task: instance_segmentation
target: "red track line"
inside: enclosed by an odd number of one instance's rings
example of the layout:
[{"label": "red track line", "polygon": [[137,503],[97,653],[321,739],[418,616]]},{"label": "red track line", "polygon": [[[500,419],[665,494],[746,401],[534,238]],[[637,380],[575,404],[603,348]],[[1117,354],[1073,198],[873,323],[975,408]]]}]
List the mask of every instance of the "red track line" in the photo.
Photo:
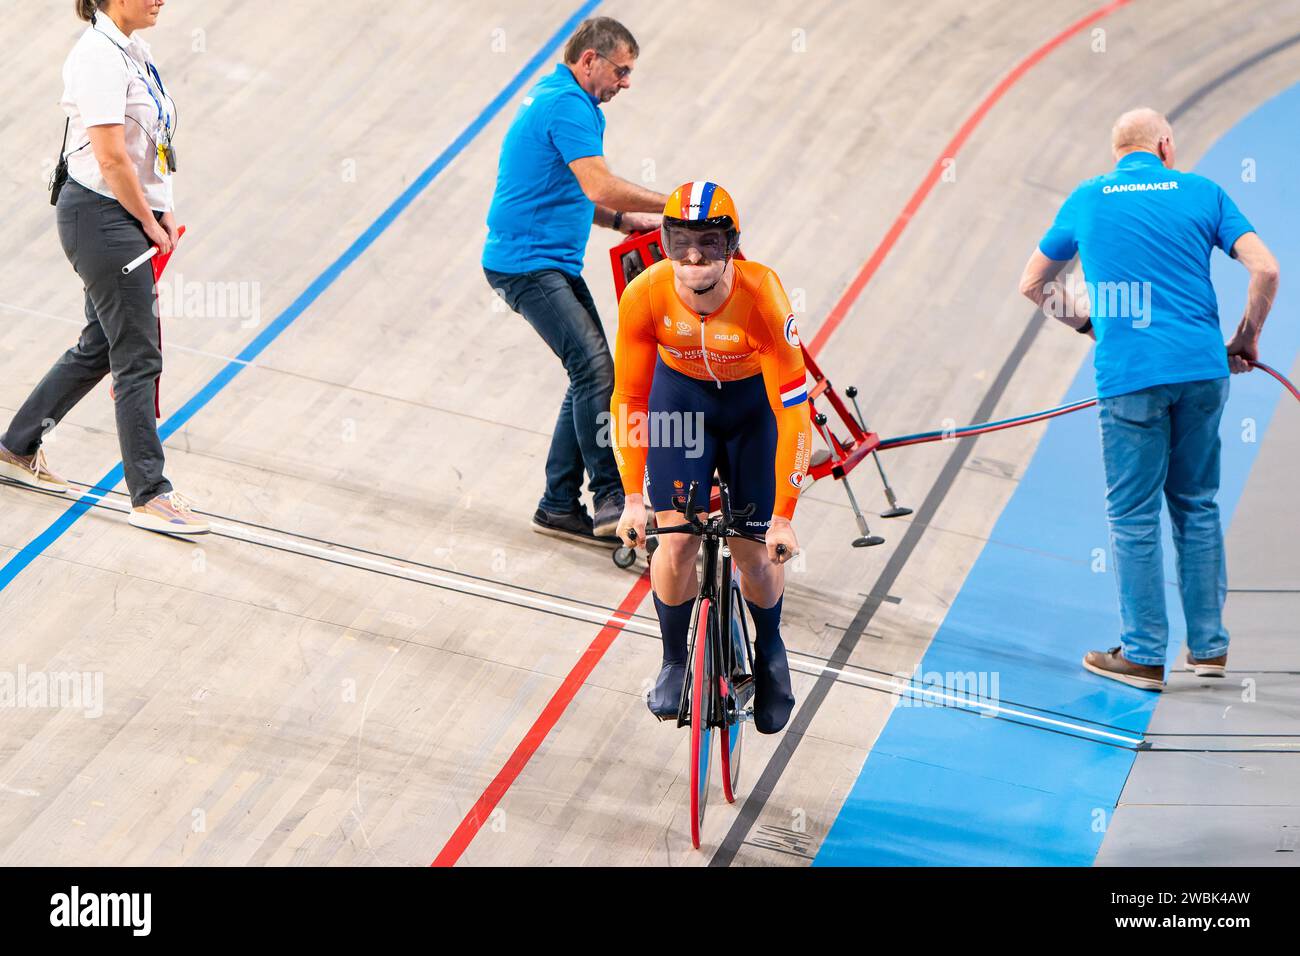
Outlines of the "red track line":
[{"label": "red track line", "polygon": [[508,760],[462,821],[431,865],[436,866],[452,866],[457,861],[524,767],[535,753],[604,654],[651,588],[648,569],[640,577],[562,683]]},{"label": "red track line", "polygon": [[[638,580],[609,621],[584,653],[511,756],[441,850],[432,866],[454,865],[557,721],[621,629],[623,621],[634,612],[649,591],[649,576],[647,571]],[[953,156],[998,99],[1034,65],[1066,40],[1093,23],[1128,4],[1132,0],[1113,0],[1070,26],[1038,48],[1018,64],[979,105],[963,124],[868,261],[834,307],[808,348],[814,355],[844,318],[848,310],[876,271],[907,223],[916,212],[941,174],[943,160]]]},{"label": "red track line", "polygon": [[1035,50],[1013,68],[984,99],[966,120],[931,167],[927,175],[862,268],[830,311],[808,347],[814,357],[847,315],[848,311],[896,243],[905,228],[941,177],[945,161],[953,159],[982,119],[1004,94],[1031,68],[1056,48],[1079,32],[1118,9],[1128,4],[1132,0],[1114,0],[1079,20]]}]

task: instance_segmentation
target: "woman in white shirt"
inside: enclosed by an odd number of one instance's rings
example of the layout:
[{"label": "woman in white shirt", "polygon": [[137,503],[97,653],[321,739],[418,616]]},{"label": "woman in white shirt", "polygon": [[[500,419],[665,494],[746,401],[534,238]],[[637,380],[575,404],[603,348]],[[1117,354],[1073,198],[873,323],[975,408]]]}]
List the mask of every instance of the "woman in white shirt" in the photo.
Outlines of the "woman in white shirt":
[{"label": "woman in white shirt", "polygon": [[75,0],[77,14],[89,24],[65,62],[62,106],[68,118],[65,152],[68,180],[57,197],[57,226],[62,247],[85,287],[86,324],[78,344],[60,358],[27,399],[0,440],[0,475],[46,491],[67,492],[70,485],[48,468],[41,446],[42,437],[110,372],[125,479],[132,501],[131,525],[157,531],[192,534],[210,530],[163,476],[164,453],[156,428],[158,383],[162,362],[153,273],[147,264],[124,276],[122,267],[154,246],[165,256],[178,240],[172,192],[177,111],[146,46],[135,34],[155,24],[165,0]]}]

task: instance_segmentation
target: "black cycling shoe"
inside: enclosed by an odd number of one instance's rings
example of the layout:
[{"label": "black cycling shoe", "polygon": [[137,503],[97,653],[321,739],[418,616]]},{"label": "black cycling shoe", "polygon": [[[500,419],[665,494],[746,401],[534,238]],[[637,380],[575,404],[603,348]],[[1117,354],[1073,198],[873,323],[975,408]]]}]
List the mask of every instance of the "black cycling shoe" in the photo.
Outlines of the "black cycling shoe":
[{"label": "black cycling shoe", "polygon": [[763,734],[773,734],[783,729],[788,721],[795,702],[786,653],[783,645],[778,644],[777,651],[769,657],[756,649],[755,666],[754,724],[757,731]]},{"label": "black cycling shoe", "polygon": [[662,720],[675,719],[679,713],[681,696],[685,680],[686,663],[664,663],[654,687],[647,698],[647,704],[652,714]]},{"label": "black cycling shoe", "polygon": [[604,547],[619,543],[618,537],[599,537],[594,534],[593,523],[584,506],[579,506],[575,511],[564,513],[553,513],[539,507],[532,518],[533,529],[540,533],[581,543]]}]

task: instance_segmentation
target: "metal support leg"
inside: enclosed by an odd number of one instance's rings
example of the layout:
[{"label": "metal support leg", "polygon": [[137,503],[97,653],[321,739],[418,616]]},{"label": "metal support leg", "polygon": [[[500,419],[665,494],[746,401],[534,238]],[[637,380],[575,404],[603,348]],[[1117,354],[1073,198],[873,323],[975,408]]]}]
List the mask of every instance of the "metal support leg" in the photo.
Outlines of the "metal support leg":
[{"label": "metal support leg", "polygon": [[[883,538],[871,534],[868,525],[849,484],[847,473],[839,479],[845,490],[848,497],[861,535],[851,543],[858,548],[874,546],[885,543]],[[828,419],[824,413],[818,413],[813,417],[813,422],[828,447],[832,447],[831,438],[826,431]]]},{"label": "metal support leg", "polygon": [[[913,509],[899,506],[894,492],[887,478],[877,453],[873,448],[871,454],[881,478],[889,507],[881,516],[885,518],[893,518],[913,514]],[[869,431],[856,399],[858,392],[857,386],[849,386],[844,393],[851,399],[860,426],[864,432]]]},{"label": "metal support leg", "polygon": [[883,544],[885,539],[879,536],[870,534],[868,525],[849,484],[847,476],[840,480],[848,496],[861,536],[852,542],[853,546],[858,548],[874,546]]}]

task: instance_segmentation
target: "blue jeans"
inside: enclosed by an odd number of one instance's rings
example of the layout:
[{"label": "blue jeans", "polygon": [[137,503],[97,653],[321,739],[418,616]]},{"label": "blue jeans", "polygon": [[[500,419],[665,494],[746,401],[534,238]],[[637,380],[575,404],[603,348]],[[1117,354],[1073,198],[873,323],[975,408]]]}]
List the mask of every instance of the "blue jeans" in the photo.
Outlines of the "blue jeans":
[{"label": "blue jeans", "polygon": [[614,363],[594,301],[582,278],[554,270],[509,274],[484,269],[488,281],[511,308],[523,316],[563,363],[569,379],[552,438],[546,465],[546,487],[539,506],[552,513],[570,513],[579,507],[584,471],[590,475],[589,488],[597,507],[610,497],[622,497],[622,485],[611,446],[598,442],[599,415],[609,413],[614,383]]},{"label": "blue jeans", "polygon": [[1198,660],[1225,655],[1230,637],[1221,622],[1227,583],[1223,537],[1216,497],[1220,478],[1219,424],[1229,391],[1229,379],[1223,378],[1152,387],[1099,401],[1100,425],[1112,553],[1119,593],[1124,657],[1135,664],[1164,666],[1168,639],[1160,517],[1162,495],[1168,504],[1177,556],[1178,583],[1187,627],[1187,646]]}]

